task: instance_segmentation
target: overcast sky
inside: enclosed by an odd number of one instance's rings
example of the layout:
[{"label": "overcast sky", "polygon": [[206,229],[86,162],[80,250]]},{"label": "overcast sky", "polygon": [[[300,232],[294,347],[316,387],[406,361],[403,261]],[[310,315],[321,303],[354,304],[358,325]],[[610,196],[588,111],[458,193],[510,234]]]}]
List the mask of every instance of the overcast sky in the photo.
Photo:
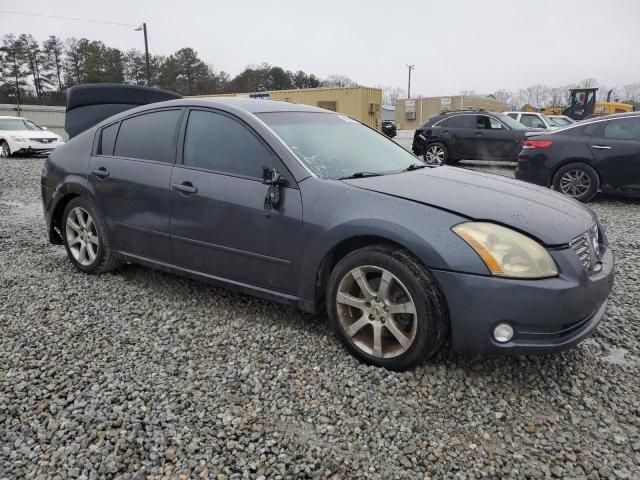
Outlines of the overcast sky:
[{"label": "overcast sky", "polygon": [[[593,77],[608,86],[620,86],[640,80],[640,0],[460,0],[438,1],[350,0],[313,2],[285,0],[270,2],[251,0],[214,1],[112,0],[101,2],[86,0],[42,1],[0,0],[0,9],[135,24],[148,22],[151,53],[167,55],[184,46],[193,47],[206,62],[235,76],[247,65],[265,62],[292,70],[300,69],[324,77],[330,74],[343,74],[366,86],[392,85],[407,89],[407,63],[415,64],[411,91],[425,95],[451,95],[467,89],[487,94],[501,88],[516,89],[538,83],[559,86]],[[17,15],[0,12],[0,33],[30,33],[41,40],[52,34],[65,38],[71,37],[96,39],[123,50],[144,47],[142,34],[129,27]]]}]

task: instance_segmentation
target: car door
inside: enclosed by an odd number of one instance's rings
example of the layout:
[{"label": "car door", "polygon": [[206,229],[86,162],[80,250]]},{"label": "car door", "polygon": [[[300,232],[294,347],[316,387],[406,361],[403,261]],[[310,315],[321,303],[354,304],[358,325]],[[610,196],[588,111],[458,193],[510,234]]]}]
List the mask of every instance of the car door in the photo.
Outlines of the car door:
[{"label": "car door", "polygon": [[442,121],[442,125],[438,136],[443,140],[447,147],[452,158],[459,159],[476,158],[472,156],[473,150],[473,142],[474,136],[473,119],[473,115],[468,115],[463,114],[459,115],[453,115]]},{"label": "car door", "polygon": [[127,253],[162,261],[170,261],[169,199],[171,171],[175,158],[182,109],[163,109],[133,116],[107,126],[101,130],[96,155],[92,156],[89,163],[89,181],[94,193],[94,200],[108,227],[114,248]]},{"label": "car door", "polygon": [[633,193],[640,193],[640,117],[624,117],[610,120],[593,136],[589,140],[589,146],[596,160],[596,167],[600,174],[602,186],[623,190]]},{"label": "car door", "polygon": [[[296,293],[302,228],[302,202],[300,192],[293,178],[272,150],[247,124],[225,112],[205,109],[192,109],[186,119],[181,148],[181,163],[174,166],[171,181],[171,242],[173,263],[184,268],[231,280],[289,293]],[[271,210],[264,208],[268,187],[262,182],[263,167],[276,168],[288,181],[288,187],[281,189],[281,201],[279,207]]]},{"label": "car door", "polygon": [[515,137],[513,132],[498,120],[490,115],[476,115],[476,130],[474,136],[474,146],[476,153],[476,158],[487,160],[502,160],[511,159],[515,160],[519,151],[520,143]]}]

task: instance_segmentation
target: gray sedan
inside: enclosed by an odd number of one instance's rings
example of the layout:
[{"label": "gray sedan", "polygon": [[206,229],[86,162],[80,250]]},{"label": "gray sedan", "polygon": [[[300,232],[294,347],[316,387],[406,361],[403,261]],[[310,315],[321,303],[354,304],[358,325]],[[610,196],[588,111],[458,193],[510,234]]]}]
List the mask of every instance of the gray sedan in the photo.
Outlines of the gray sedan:
[{"label": "gray sedan", "polygon": [[381,134],[345,116],[316,108],[279,102],[244,99],[177,99],[130,109],[100,121],[56,150],[47,160],[42,175],[42,195],[50,242],[64,245],[71,262],[84,273],[107,273],[125,260],[205,281],[276,301],[293,304],[309,312],[326,311],[337,336],[354,355],[367,363],[402,370],[434,354],[449,338],[453,349],[469,352],[539,353],[567,349],[590,335],[603,317],[612,284],[613,262],[607,239],[594,214],[587,208],[555,192],[513,180],[446,166],[430,167]]}]

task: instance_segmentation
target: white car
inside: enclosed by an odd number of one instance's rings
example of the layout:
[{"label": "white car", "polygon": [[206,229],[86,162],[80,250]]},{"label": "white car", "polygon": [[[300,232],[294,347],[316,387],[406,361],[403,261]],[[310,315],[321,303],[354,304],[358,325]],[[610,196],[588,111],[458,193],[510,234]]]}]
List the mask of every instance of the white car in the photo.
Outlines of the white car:
[{"label": "white car", "polygon": [[574,120],[567,116],[563,115],[549,115],[548,117],[552,119],[555,123],[562,127],[570,125],[577,122]]},{"label": "white car", "polygon": [[47,154],[64,143],[60,136],[38,125],[34,122],[25,118],[8,116],[0,116],[0,158],[5,158],[17,153],[28,154]]},{"label": "white car", "polygon": [[559,128],[559,125],[554,122],[551,118],[543,114],[535,112],[525,112],[512,111],[508,112],[503,112],[507,115],[518,121],[524,125],[531,128],[540,128],[549,130],[553,130]]}]

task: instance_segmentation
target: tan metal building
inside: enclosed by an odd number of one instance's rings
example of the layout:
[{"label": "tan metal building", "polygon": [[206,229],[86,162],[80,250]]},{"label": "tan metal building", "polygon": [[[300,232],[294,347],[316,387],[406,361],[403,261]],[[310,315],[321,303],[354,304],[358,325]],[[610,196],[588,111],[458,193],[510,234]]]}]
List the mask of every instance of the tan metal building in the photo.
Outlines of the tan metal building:
[{"label": "tan metal building", "polygon": [[431,97],[411,99],[401,99],[396,101],[396,125],[398,130],[414,130],[425,123],[429,117],[438,114],[444,110],[479,109],[501,112],[508,110],[507,105],[491,97],[479,96],[453,96],[449,97]]},{"label": "tan metal building", "polygon": [[330,88],[317,88],[284,90],[224,95],[203,95],[198,97],[233,96],[277,100],[318,107],[338,112],[364,123],[373,128],[380,129],[381,123],[382,90],[378,88],[360,87],[332,87]]}]

